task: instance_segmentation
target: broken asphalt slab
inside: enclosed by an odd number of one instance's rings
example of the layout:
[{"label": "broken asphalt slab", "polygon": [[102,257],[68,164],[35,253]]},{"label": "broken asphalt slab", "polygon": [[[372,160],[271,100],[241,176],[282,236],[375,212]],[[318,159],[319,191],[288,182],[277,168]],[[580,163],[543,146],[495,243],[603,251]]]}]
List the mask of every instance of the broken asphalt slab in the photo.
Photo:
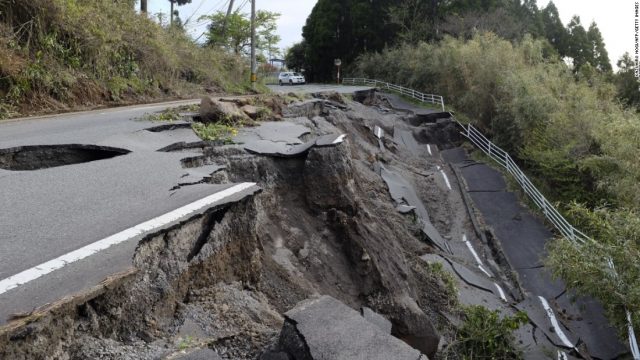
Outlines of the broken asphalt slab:
[{"label": "broken asphalt slab", "polygon": [[422,225],[422,230],[426,237],[439,248],[444,251],[451,252],[446,241],[442,237],[436,228],[432,224],[425,206],[420,199],[412,185],[398,173],[391,168],[388,169],[379,163],[376,166],[380,175],[387,185],[390,194],[392,198],[396,203],[398,212],[406,213],[412,210],[420,220]]},{"label": "broken asphalt slab", "polygon": [[289,145],[285,143],[266,140],[261,140],[253,141],[245,145],[244,148],[249,152],[263,155],[267,155],[279,157],[294,157],[304,154],[314,147],[318,147],[335,146],[341,144],[347,135],[325,135],[314,139],[303,144]]},{"label": "broken asphalt slab", "polygon": [[303,301],[291,310],[285,313],[285,323],[281,332],[279,344],[280,348],[299,360],[329,360],[333,359],[348,360],[352,359],[385,360],[391,359],[400,360],[410,360],[427,359],[419,351],[387,333],[378,326],[368,321],[357,312],[332,297],[324,296],[317,299]]}]

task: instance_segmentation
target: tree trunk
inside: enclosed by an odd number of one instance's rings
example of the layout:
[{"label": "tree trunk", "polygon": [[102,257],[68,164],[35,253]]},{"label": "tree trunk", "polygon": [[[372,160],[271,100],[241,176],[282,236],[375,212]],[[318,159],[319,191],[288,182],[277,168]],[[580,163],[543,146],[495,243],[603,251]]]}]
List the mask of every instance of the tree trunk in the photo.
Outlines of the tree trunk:
[{"label": "tree trunk", "polygon": [[141,13],[145,13],[146,15],[147,11],[147,0],[141,0],[141,5],[140,3],[141,9],[140,7]]}]

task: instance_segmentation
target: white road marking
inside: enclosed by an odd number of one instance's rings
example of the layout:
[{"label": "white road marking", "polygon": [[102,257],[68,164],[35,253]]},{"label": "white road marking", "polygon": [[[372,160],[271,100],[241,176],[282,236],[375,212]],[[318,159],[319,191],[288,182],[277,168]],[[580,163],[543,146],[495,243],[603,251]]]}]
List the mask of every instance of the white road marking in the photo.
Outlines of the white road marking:
[{"label": "white road marking", "polygon": [[634,360],[640,359],[640,352],[632,323],[631,313],[627,310],[626,312],[628,327],[629,341],[632,354]]},{"label": "white road marking", "polygon": [[196,201],[165,214],[115,234],[71,252],[16,274],[0,281],[0,295],[19,286],[27,283],[70,264],[93,255],[114,245],[120,244],[137,236],[169,224],[206,207],[208,207],[244,190],[248,189],[256,185],[256,183],[241,183]]},{"label": "white road marking", "polygon": [[503,301],[507,302],[508,301],[503,290],[499,284],[494,282],[494,284],[496,287],[500,295],[500,297]]},{"label": "white road marking", "polygon": [[431,155],[433,155],[431,149],[430,145],[428,143],[427,146],[427,148],[429,155],[433,156]]},{"label": "white road marking", "polygon": [[463,241],[466,245],[472,254],[474,258],[476,261],[478,268],[489,277],[492,278],[493,276],[483,267],[483,263],[470,242],[468,240],[465,233],[464,235],[463,233]]},{"label": "white road marking", "polygon": [[487,271],[482,265],[478,265],[478,268],[486,275],[490,278],[494,277],[492,275],[492,274]]},{"label": "white road marking", "polygon": [[374,129],[374,135],[380,139],[382,139],[384,133],[382,129],[378,126],[376,125]]},{"label": "white road marking", "polygon": [[556,317],[553,311],[544,297],[538,296],[541,303],[546,312],[548,318],[549,318],[554,331],[560,340],[565,346],[569,348],[573,348],[575,346],[571,342],[567,337],[560,326]]},{"label": "white road marking", "polygon": [[452,190],[452,188],[448,178],[445,172],[443,171],[445,170],[440,170],[441,173],[444,179],[449,190]]},{"label": "white road marking", "polygon": [[558,360],[568,360],[568,357],[566,353],[561,351],[558,351]]},{"label": "white road marking", "polygon": [[343,134],[341,135],[332,142],[332,144],[338,144],[343,142],[346,137],[346,134]]}]

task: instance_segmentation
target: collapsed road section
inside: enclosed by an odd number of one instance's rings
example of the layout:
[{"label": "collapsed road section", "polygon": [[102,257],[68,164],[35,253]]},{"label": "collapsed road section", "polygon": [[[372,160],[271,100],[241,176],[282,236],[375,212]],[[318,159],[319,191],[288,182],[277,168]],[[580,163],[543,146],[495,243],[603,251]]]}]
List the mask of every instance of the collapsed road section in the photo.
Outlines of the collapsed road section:
[{"label": "collapsed road section", "polygon": [[[27,146],[36,139],[42,146],[78,142],[128,150],[125,156],[29,171],[1,171],[0,181],[7,204],[20,215],[0,214],[1,238],[0,293],[0,359],[362,359],[454,359],[468,355],[465,334],[469,306],[480,306],[505,317],[516,317],[528,298],[516,277],[478,229],[481,222],[469,206],[464,180],[448,164],[454,158],[465,159],[454,149],[462,143],[454,123],[439,115],[391,110],[401,100],[367,91],[353,95],[357,102],[331,92],[308,97],[291,94],[264,99],[248,97],[205,99],[206,109],[192,117],[161,124],[133,119],[143,114],[126,112],[99,130],[92,127],[74,135],[84,139],[70,141],[70,133],[43,140],[31,126],[24,130],[14,127],[5,132],[8,147]],[[589,357],[588,349],[565,346],[537,317],[536,311],[516,331],[501,338],[506,346],[497,358],[529,359]],[[205,121],[215,127],[233,117],[241,119],[225,141],[198,138],[192,129],[193,121]],[[567,329],[563,318],[555,318],[560,330]]]}]

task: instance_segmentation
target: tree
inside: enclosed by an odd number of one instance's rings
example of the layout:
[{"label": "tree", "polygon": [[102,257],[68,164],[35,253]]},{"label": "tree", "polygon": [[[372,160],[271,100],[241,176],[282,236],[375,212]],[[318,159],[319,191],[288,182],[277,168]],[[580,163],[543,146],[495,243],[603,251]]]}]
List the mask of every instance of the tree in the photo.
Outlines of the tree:
[{"label": "tree", "polygon": [[417,43],[420,41],[426,41],[435,39],[439,37],[439,32],[438,25],[441,23],[440,14],[442,0],[432,0],[428,1],[416,0],[404,0],[398,4],[391,6],[388,11],[390,24],[395,25],[398,31],[398,39],[400,42]]},{"label": "tree", "polygon": [[141,8],[141,13],[147,14],[147,4],[148,0],[141,0],[140,4]]},{"label": "tree", "polygon": [[176,4],[179,6],[181,6],[192,2],[192,0],[169,0],[170,4],[171,4],[170,11],[170,24],[173,25],[173,21],[175,13],[174,12],[174,5]]},{"label": "tree", "polygon": [[[226,31],[224,35],[222,30],[225,22],[226,14],[222,12],[218,12],[214,14],[200,17],[200,20],[209,20],[208,30],[206,34],[208,46],[221,46],[236,54],[247,54],[251,43],[251,25],[250,20],[247,14],[242,14],[236,11],[230,15],[227,20]],[[274,51],[274,47],[280,39],[275,33],[276,27],[276,22],[281,14],[260,10],[256,12],[256,48],[261,51]]]},{"label": "tree", "polygon": [[543,30],[543,34],[549,42],[557,51],[560,56],[563,57],[568,55],[567,40],[568,42],[568,33],[561,20],[557,9],[553,1],[550,1],[546,7],[541,12]]},{"label": "tree", "polygon": [[608,55],[602,36],[595,22],[592,22],[589,28],[587,33],[587,37],[591,45],[591,56],[592,54],[591,64],[597,69],[602,72],[611,72],[612,70],[611,64]]},{"label": "tree", "polygon": [[296,71],[301,71],[307,67],[305,63],[307,46],[303,40],[302,42],[294,44],[287,52],[285,58],[285,63],[287,68]]},{"label": "tree", "polygon": [[391,44],[395,39],[395,25],[389,24],[388,17],[388,10],[392,0],[319,0],[314,7],[303,29],[303,38],[308,46],[307,57],[307,73],[312,80],[328,80],[333,78],[335,70],[334,59],[341,58],[344,67],[348,67],[358,55],[366,51],[378,51]]},{"label": "tree", "polygon": [[640,83],[635,75],[635,66],[634,61],[628,53],[626,53],[618,60],[617,65],[619,69],[617,73],[614,77],[614,81],[616,85],[618,97],[626,106],[634,106],[638,109],[640,109]]},{"label": "tree", "polygon": [[588,62],[592,62],[593,56],[593,49],[586,31],[582,25],[579,16],[574,16],[569,23],[567,28],[569,36],[568,41],[568,54],[573,60],[574,71],[578,72],[582,65]]}]

